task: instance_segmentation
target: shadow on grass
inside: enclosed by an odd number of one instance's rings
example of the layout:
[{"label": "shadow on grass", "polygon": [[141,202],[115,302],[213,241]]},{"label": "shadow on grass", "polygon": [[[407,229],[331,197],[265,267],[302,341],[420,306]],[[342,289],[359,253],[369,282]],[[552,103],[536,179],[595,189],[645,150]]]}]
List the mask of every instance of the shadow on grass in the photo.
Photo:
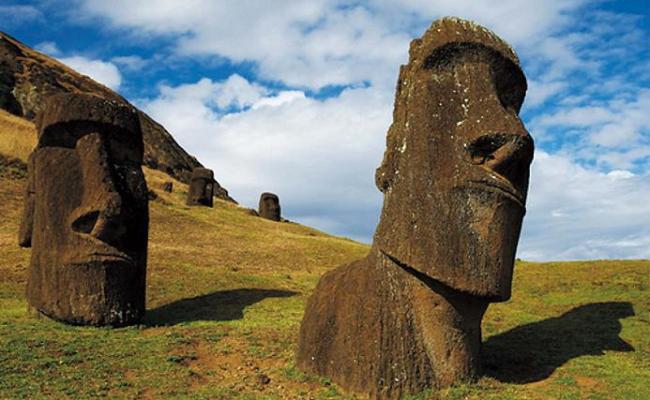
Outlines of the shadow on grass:
[{"label": "shadow on grass", "polygon": [[265,289],[236,289],[234,290],[218,291],[213,293],[192,298],[179,300],[147,311],[144,322],[147,326],[173,325],[186,322],[197,321],[225,321],[242,319],[244,308],[270,297],[293,297],[297,292],[283,290]]},{"label": "shadow on grass", "polygon": [[484,375],[492,377],[502,382],[513,383],[529,383],[546,379],[559,367],[574,358],[585,355],[603,355],[605,350],[628,352],[635,349],[619,337],[622,327],[618,320],[635,315],[632,304],[628,302],[607,302],[582,305],[556,317],[517,327],[501,334],[489,338],[483,345],[483,357]]}]

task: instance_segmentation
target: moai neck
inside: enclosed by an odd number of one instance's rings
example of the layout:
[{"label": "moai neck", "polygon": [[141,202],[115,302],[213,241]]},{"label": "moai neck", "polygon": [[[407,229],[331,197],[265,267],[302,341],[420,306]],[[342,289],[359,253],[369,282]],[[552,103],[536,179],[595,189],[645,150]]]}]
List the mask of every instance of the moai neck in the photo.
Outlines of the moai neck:
[{"label": "moai neck", "polygon": [[400,268],[411,277],[405,284],[410,293],[409,298],[421,345],[431,361],[431,366],[437,385],[441,387],[464,381],[469,381],[477,377],[480,371],[481,322],[488,305],[487,300],[454,290],[414,270],[374,248],[375,258],[381,264],[381,268]]}]

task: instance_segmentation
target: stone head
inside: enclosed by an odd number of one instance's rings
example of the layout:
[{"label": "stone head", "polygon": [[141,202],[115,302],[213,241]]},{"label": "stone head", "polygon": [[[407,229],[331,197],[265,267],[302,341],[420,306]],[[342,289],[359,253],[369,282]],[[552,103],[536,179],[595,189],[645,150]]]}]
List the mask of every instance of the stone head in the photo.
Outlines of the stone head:
[{"label": "stone head", "polygon": [[188,194],[187,205],[201,205],[211,207],[213,206],[214,175],[212,170],[204,168],[193,168]]},{"label": "stone head", "polygon": [[59,94],[47,99],[37,121],[38,143],[29,160],[29,183],[19,241],[22,246],[32,246],[27,295],[30,305],[48,316],[73,323],[100,325],[123,325],[138,320],[144,312],[144,304],[148,227],[148,211],[147,188],[141,167],[143,156],[143,141],[137,112],[131,107],[87,94]]},{"label": "stone head", "polygon": [[496,301],[510,298],[513,264],[525,208],[530,166],[533,155],[533,142],[518,115],[526,92],[526,80],[514,51],[493,33],[473,23],[453,18],[446,18],[435,22],[425,34],[411,43],[408,64],[401,67],[396,93],[393,123],[389,129],[384,159],[376,174],[377,187],[384,193],[384,202],[380,223],[375,234],[374,245],[389,257],[454,289]]},{"label": "stone head", "polygon": [[265,192],[261,194],[259,204],[259,215],[264,218],[275,221],[281,221],[281,209],[278,196],[272,193]]}]

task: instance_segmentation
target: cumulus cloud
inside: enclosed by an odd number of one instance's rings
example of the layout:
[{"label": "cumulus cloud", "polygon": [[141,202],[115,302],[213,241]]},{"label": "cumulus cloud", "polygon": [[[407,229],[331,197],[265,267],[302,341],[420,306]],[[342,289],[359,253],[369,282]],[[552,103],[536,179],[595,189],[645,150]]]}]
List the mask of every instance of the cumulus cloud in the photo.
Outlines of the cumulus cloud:
[{"label": "cumulus cloud", "polygon": [[[261,192],[270,191],[279,194],[287,219],[295,219],[338,234],[343,234],[367,241],[374,229],[381,197],[374,185],[374,169],[379,164],[385,143],[385,131],[390,122],[391,97],[371,88],[348,89],[338,97],[322,100],[312,99],[297,91],[269,93],[257,88],[235,74],[221,83],[204,79],[192,84],[161,88],[161,95],[143,106],[147,112],[168,128],[182,145],[214,170],[220,182],[242,203],[253,208],[256,204]],[[220,110],[233,104],[250,106],[237,112],[224,114]]]},{"label": "cumulus cloud", "polygon": [[3,25],[14,26],[23,23],[37,21],[43,18],[42,12],[36,7],[29,5],[0,5],[0,20],[2,20]]},{"label": "cumulus cloud", "polygon": [[[648,257],[649,230],[642,224],[649,216],[642,206],[650,193],[648,181],[650,152],[648,80],[650,71],[643,59],[647,53],[647,34],[638,28],[637,17],[598,11],[589,0],[554,0],[538,2],[475,0],[380,0],[371,2],[327,1],[279,1],[266,8],[253,1],[225,2],[190,0],[181,7],[174,0],[113,1],[79,0],[77,21],[96,23],[96,18],[146,44],[152,36],[165,38],[177,60],[199,56],[252,65],[253,76],[244,77],[234,74],[220,82],[207,77],[180,85],[160,84],[158,97],[143,101],[142,106],[171,131],[183,146],[213,170],[218,178],[244,205],[255,206],[260,191],[278,192],[287,217],[333,232],[369,242],[379,213],[381,197],[372,180],[385,145],[385,134],[390,122],[394,85],[399,64],[406,61],[409,39],[420,35],[433,19],[446,15],[457,15],[486,25],[512,44],[520,56],[529,80],[529,90],[522,114],[537,143],[536,161],[533,165],[529,202],[519,256],[533,260],[620,257]],[[322,98],[312,94],[333,85],[347,89]],[[141,60],[115,57],[111,61],[126,69]]]},{"label": "cumulus cloud", "polygon": [[142,69],[148,65],[149,61],[139,56],[135,55],[131,55],[129,56],[119,56],[111,58],[111,62],[116,64],[125,69],[132,71],[138,71]]},{"label": "cumulus cloud", "polygon": [[[249,109],[223,115],[215,105],[232,77],[223,82],[202,81],[192,84],[162,88],[160,97],[144,105],[147,111],[171,130],[180,143],[215,171],[221,182],[244,205],[254,207],[261,192],[270,190],[279,194],[287,217],[338,234],[369,242],[380,211],[381,195],[374,186],[373,173],[380,160],[385,144],[385,132],[390,122],[391,98],[372,88],[348,89],[339,97],[323,100],[310,99],[300,92],[260,95]],[[568,157],[538,151],[533,165],[528,208],[519,254],[522,258],[535,260],[622,257],[650,257],[650,249],[645,244],[650,236],[650,229],[646,226],[650,216],[645,199],[650,198],[650,180],[646,174],[637,175],[627,170],[600,171],[581,166]]]},{"label": "cumulus cloud", "polygon": [[65,55],[54,41],[44,41],[34,46],[35,49],[52,57],[56,58],[63,63],[80,73],[88,76],[96,81],[101,83],[114,90],[118,90],[122,82],[122,75],[119,69],[115,64],[115,62],[123,65],[137,61],[128,57],[116,57],[109,61],[89,58],[81,55]]},{"label": "cumulus cloud", "polygon": [[[119,0],[109,3],[99,0],[81,0],[80,15],[102,17],[115,26],[131,28],[144,35],[176,35],[176,53],[188,55],[217,55],[237,62],[248,61],[258,62],[260,77],[271,80],[279,80],[289,85],[307,87],[317,89],[329,85],[346,85],[365,81],[391,86],[399,63],[405,62],[409,39],[422,32],[435,18],[447,15],[458,15],[475,20],[498,32],[518,48],[537,48],[541,40],[563,27],[569,20],[566,14],[583,4],[584,0],[554,0],[541,3],[506,0],[498,2],[487,0],[455,0],[429,1],[407,0],[368,2],[324,1],[276,1],[272,7],[260,7],[250,1],[228,2],[215,2],[207,0],[193,0],[181,9],[172,1],[137,1]],[[560,46],[559,40],[554,43],[545,41],[546,46]],[[233,25],[233,19],[241,22]]]},{"label": "cumulus cloud", "polygon": [[35,48],[35,49],[43,53],[47,54],[51,56],[57,56],[61,54],[61,52],[56,43],[51,41],[46,41],[44,42],[39,43],[33,47]]},{"label": "cumulus cloud", "polygon": [[73,69],[103,84],[112,89],[117,90],[120,86],[122,82],[122,76],[116,65],[110,62],[92,59],[82,56],[76,55],[73,56],[58,58],[61,62],[67,65]]},{"label": "cumulus cloud", "polygon": [[[577,138],[576,142],[570,141],[562,145],[565,151],[573,154],[575,159],[601,164],[605,168],[623,169],[635,167],[634,165],[647,159],[650,143],[650,89],[640,89],[626,98],[614,98],[606,101],[596,100],[600,105],[580,105],[566,106],[556,111],[541,115],[533,119],[530,125],[533,131],[538,133],[547,140],[553,140],[558,141],[558,136],[565,135],[567,131],[572,131]],[[646,170],[647,166],[644,162],[639,168]]]},{"label": "cumulus cloud", "polygon": [[518,256],[525,259],[547,260],[618,258],[650,258],[650,248],[647,244],[650,239],[650,209],[646,206],[650,195],[650,176],[646,173],[639,175],[623,170],[614,170],[607,173],[581,166],[566,157],[537,151],[531,173],[531,184],[523,232]]}]

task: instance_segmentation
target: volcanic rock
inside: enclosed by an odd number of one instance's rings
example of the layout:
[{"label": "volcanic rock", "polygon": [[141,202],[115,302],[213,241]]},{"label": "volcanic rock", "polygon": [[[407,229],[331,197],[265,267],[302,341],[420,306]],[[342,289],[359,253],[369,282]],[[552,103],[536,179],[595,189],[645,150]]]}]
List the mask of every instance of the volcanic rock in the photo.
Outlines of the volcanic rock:
[{"label": "volcanic rock", "polygon": [[209,207],[213,207],[213,201],[214,175],[212,170],[204,168],[195,168],[193,171],[188,191],[187,205],[192,206],[202,205]]},{"label": "volcanic rock", "polygon": [[143,146],[138,111],[126,104],[87,94],[57,94],[46,99],[37,122],[38,144],[29,159],[24,211],[19,234],[19,245],[32,248],[26,295],[30,307],[45,316],[71,324],[106,326],[120,326],[137,323],[145,312],[145,289],[148,231],[148,191],[142,170]]},{"label": "volcanic rock", "polygon": [[278,196],[272,193],[265,192],[261,194],[259,202],[259,209],[258,213],[260,217],[274,221],[281,221],[281,210]]},{"label": "volcanic rock", "polygon": [[490,302],[507,300],[510,296],[514,259],[524,213],[533,142],[518,116],[526,90],[526,81],[514,51],[492,32],[471,22],[453,18],[445,18],[434,22],[424,35],[411,43],[408,64],[401,67],[397,85],[393,122],[388,132],[384,159],[376,174],[376,185],[384,195],[383,209],[370,253],[366,258],[325,273],[308,302],[301,327],[296,364],[304,371],[328,377],[347,391],[378,399],[396,399],[434,387],[442,387],[474,379],[480,371],[481,318]]}]

